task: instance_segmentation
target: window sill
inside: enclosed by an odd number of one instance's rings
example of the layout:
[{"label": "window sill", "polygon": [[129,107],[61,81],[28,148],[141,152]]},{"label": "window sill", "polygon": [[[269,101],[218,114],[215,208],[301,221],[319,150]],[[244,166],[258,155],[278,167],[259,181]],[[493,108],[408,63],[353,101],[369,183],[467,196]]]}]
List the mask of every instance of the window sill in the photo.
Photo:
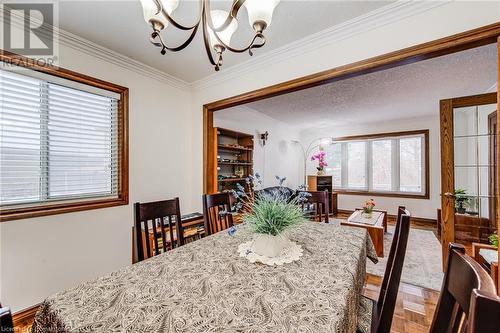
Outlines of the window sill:
[{"label": "window sill", "polygon": [[355,195],[369,195],[381,197],[389,197],[402,198],[425,199],[429,199],[430,197],[428,192],[427,192],[423,194],[412,194],[384,192],[363,191],[351,190],[337,189],[333,188],[333,192],[340,194]]},{"label": "window sill", "polygon": [[55,204],[40,206],[36,206],[20,208],[2,209],[0,211],[0,222],[4,222],[14,220],[36,217],[46,216],[67,213],[89,210],[111,207],[123,205],[128,205],[128,198],[115,198],[111,199],[105,199],[97,200]]}]

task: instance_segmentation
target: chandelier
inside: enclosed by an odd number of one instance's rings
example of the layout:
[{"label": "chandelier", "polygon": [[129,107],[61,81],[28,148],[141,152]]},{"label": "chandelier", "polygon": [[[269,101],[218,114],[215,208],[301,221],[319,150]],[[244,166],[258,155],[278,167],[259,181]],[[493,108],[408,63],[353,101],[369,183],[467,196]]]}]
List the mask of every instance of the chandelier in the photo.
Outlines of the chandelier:
[{"label": "chandelier", "polygon": [[[263,47],[266,41],[263,31],[271,24],[273,12],[280,0],[233,0],[230,11],[210,10],[210,0],[199,0],[199,16],[194,25],[188,26],[181,25],[171,16],[179,4],[179,0],[141,0],[145,20],[153,30],[150,36],[151,43],[161,49],[160,53],[164,55],[167,50],[175,52],[182,50],[191,43],[201,25],[205,48],[210,62],[217,72],[222,65],[223,59],[222,55],[225,50],[237,53],[248,52],[253,56],[252,49]],[[247,9],[250,24],[254,30],[254,34],[247,46],[242,48],[237,48],[230,46],[231,37],[238,27],[237,14],[243,6]],[[189,35],[185,41],[175,46],[168,46],[160,34],[169,24],[180,30],[190,31]]]}]

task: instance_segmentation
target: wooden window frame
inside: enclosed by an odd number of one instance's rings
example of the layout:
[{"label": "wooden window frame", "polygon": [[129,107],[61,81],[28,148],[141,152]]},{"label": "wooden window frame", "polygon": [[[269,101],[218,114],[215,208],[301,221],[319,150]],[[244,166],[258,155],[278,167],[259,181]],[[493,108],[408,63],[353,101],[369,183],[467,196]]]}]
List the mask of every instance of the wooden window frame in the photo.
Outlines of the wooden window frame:
[{"label": "wooden window frame", "polygon": [[377,139],[417,136],[423,135],[424,139],[424,161],[423,165],[425,169],[423,182],[424,186],[424,192],[420,194],[399,192],[370,191],[368,190],[354,190],[343,188],[333,188],[333,191],[340,194],[355,195],[371,195],[381,197],[394,197],[403,198],[426,199],[430,199],[430,193],[429,189],[430,183],[430,172],[429,168],[430,164],[429,159],[429,129],[424,129],[422,130],[416,130],[396,132],[390,132],[362,135],[346,136],[344,137],[332,138],[332,141],[338,142],[351,141],[361,141]]},{"label": "wooden window frame", "polygon": [[6,51],[0,50],[0,61],[12,65],[24,67],[28,69],[40,72],[87,85],[113,92],[120,95],[120,100],[118,104],[118,168],[119,172],[118,181],[118,198],[87,199],[80,199],[50,204],[42,204],[38,203],[21,207],[4,208],[0,208],[0,222],[66,213],[125,205],[129,204],[129,137],[128,120],[129,98],[129,89],[115,84],[94,78],[72,71],[60,67],[50,66],[42,66],[29,58]]}]

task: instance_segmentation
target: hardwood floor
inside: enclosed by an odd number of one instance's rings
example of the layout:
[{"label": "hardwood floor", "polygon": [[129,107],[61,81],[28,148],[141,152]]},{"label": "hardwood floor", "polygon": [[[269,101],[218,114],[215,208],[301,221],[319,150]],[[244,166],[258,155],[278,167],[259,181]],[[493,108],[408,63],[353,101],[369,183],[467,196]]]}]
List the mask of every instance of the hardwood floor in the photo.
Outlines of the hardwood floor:
[{"label": "hardwood floor", "polygon": [[[428,333],[433,317],[434,312],[439,296],[439,292],[432,290],[404,283],[401,283],[392,324],[391,332],[396,333]],[[372,299],[377,299],[382,278],[380,277],[368,274],[363,292],[364,295]]]}]

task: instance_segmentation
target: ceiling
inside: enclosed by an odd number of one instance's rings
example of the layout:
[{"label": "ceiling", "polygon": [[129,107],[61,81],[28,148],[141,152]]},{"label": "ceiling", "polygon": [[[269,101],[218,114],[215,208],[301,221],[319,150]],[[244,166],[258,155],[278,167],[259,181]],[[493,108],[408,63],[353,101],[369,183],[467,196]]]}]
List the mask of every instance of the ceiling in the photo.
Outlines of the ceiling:
[{"label": "ceiling", "polygon": [[491,44],[486,46],[436,58],[339,81],[251,103],[246,106],[270,117],[301,129],[320,128],[387,121],[439,114],[439,103],[441,99],[485,93],[491,90],[496,91],[497,73],[497,55],[496,44]]},{"label": "ceiling", "polygon": [[[175,53],[170,52],[162,56],[157,48],[149,43],[150,29],[144,20],[139,0],[115,0],[111,1],[91,0],[80,1],[68,0],[60,0],[59,5],[59,24],[60,28],[174,76],[189,83],[199,80],[213,73],[213,68],[209,62],[202,42],[201,31],[199,31],[194,41],[183,51]],[[281,0],[274,13],[272,23],[266,32],[267,43],[265,47],[255,50],[254,57],[258,57],[266,52],[283,46],[297,40],[367,13],[388,4],[393,1],[353,1],[311,0],[305,1]],[[183,0],[173,15],[180,23],[189,24],[195,22],[198,5],[196,0]],[[246,10],[244,8],[238,16],[239,28],[233,36],[232,44],[237,47],[245,45],[253,34],[248,21]],[[249,58],[248,53],[237,54],[226,52],[222,69],[237,65]],[[164,35],[169,45],[179,45],[187,33],[168,29]],[[211,1],[213,9],[230,9],[231,0]]]}]

